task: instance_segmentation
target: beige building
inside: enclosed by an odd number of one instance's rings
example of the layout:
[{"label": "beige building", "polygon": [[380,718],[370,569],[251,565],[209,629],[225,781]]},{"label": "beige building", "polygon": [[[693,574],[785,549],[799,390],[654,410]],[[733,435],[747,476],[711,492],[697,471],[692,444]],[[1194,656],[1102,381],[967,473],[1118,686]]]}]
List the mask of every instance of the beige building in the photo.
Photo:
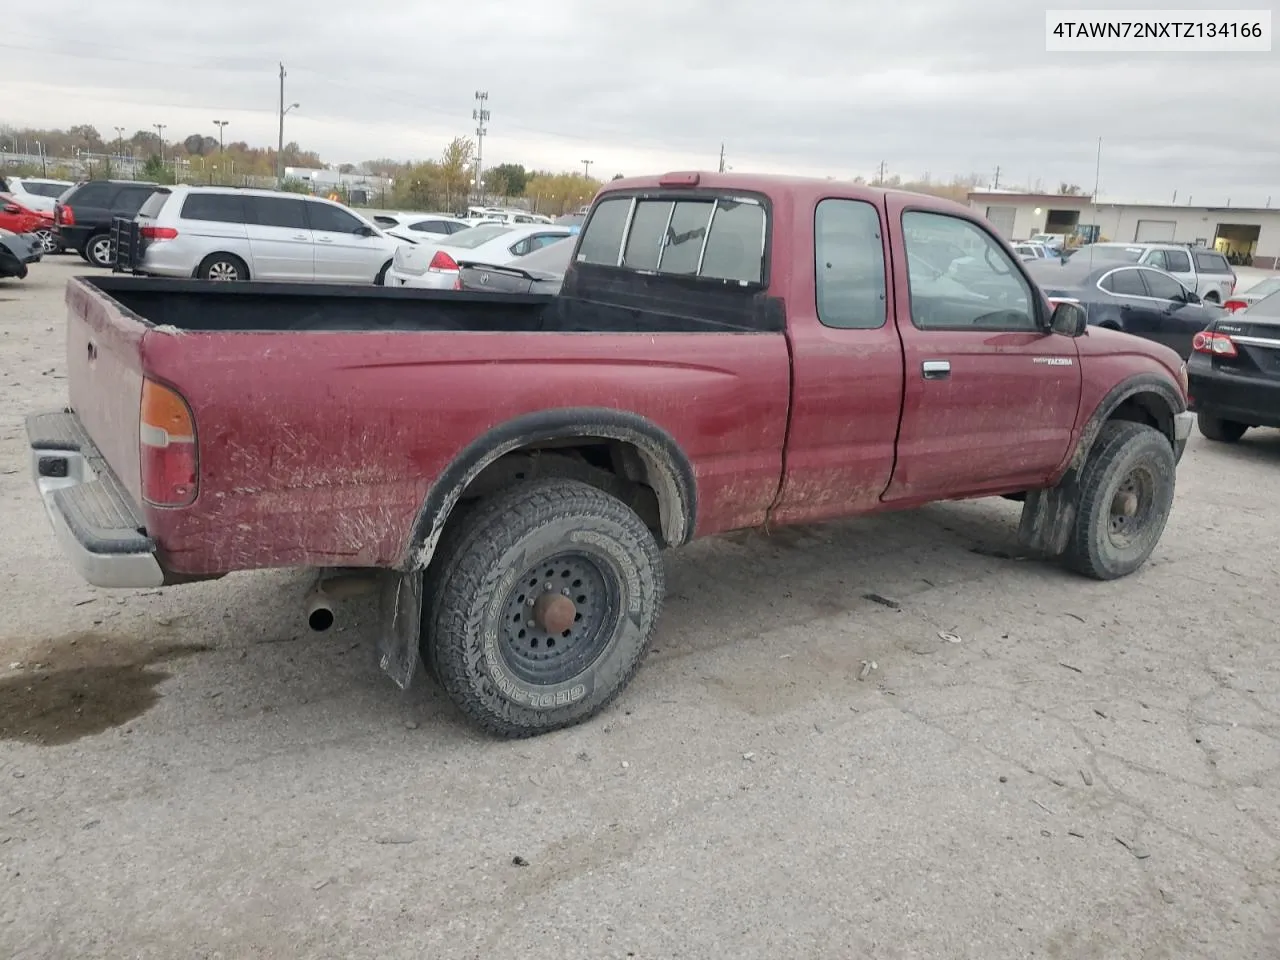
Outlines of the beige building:
[{"label": "beige building", "polygon": [[983,190],[969,193],[969,206],[985,216],[1007,240],[1022,240],[1038,233],[1063,234],[1123,242],[1154,241],[1197,242],[1242,259],[1249,256],[1253,266],[1271,269],[1280,267],[1280,209],[1101,202],[1095,206],[1089,197]]}]

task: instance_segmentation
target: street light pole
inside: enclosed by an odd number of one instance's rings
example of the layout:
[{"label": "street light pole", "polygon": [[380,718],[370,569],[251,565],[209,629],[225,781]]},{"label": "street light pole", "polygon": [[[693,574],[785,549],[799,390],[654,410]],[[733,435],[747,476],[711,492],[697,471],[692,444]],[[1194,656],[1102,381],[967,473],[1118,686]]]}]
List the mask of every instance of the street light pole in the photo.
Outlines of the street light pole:
[{"label": "street light pole", "polygon": [[286,107],[284,102],[285,92],[284,82],[287,75],[284,64],[280,62],[279,67],[280,98],[277,161],[277,175],[278,187],[282,188],[284,179],[283,149],[284,145],[284,120],[287,113],[296,108],[300,107],[299,103],[295,102]]},{"label": "street light pole", "polygon": [[219,151],[221,155],[224,151],[224,127],[229,124],[229,121],[221,120],[214,120],[213,122],[219,129]]},{"label": "street light pole", "polygon": [[589,179],[590,175],[589,170],[594,161],[589,159],[585,159],[581,161],[584,166],[584,177]]},{"label": "street light pole", "polygon": [[125,127],[121,126],[115,126],[114,128],[117,133],[117,155],[118,159],[123,160],[123,134],[125,131]]},{"label": "street light pole", "polygon": [[163,131],[167,125],[165,124],[158,123],[153,125],[157,131],[159,142],[159,156],[162,166],[164,161],[164,140]]}]

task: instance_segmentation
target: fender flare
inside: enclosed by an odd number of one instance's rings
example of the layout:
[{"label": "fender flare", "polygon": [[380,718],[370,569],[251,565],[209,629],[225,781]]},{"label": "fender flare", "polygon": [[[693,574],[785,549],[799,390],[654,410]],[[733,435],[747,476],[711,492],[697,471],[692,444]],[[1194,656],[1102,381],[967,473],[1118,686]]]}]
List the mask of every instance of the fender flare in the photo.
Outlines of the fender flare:
[{"label": "fender flare", "polygon": [[433,556],[448,519],[469,485],[489,466],[503,456],[533,444],[581,438],[598,438],[630,444],[638,450],[659,501],[664,546],[679,546],[691,539],[696,525],[697,489],[693,465],[673,437],[664,429],[641,415],[616,409],[583,407],[545,410],[523,415],[495,426],[468,444],[436,478],[415,518],[399,570],[424,570]]},{"label": "fender flare", "polygon": [[1065,549],[1076,515],[1080,493],[1079,480],[1085,464],[1102,427],[1125,401],[1143,394],[1158,396],[1160,400],[1155,409],[1147,408],[1174,449],[1178,453],[1175,418],[1186,409],[1185,399],[1169,377],[1149,371],[1126,378],[1110,390],[1093,411],[1083,430],[1065,470],[1052,487],[1028,491],[1024,502],[1018,533],[1019,542],[1026,548],[1053,556],[1061,555]]}]

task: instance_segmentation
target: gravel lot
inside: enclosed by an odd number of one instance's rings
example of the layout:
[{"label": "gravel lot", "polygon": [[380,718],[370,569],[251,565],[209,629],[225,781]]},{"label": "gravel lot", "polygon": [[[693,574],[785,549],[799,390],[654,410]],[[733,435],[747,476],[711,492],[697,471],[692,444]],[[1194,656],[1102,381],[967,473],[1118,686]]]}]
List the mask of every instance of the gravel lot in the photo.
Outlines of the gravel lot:
[{"label": "gravel lot", "polygon": [[165,591],[106,592],[83,585],[59,554],[28,475],[22,414],[63,401],[63,283],[85,265],[65,256],[35,266],[27,282],[0,281],[0,380],[7,400],[0,425],[0,572],[6,603],[0,630],[0,957],[671,958],[1271,958],[1280,957],[1280,660],[1274,627],[1280,517],[1280,432],[1257,431],[1232,448],[1193,438],[1181,468],[1175,512],[1155,557],[1139,575],[1110,585],[1089,582],[1036,562],[1012,559],[1017,505],[983,500],[820,527],[721,537],[669,555],[669,605],[648,663],[616,706],[587,726],[521,743],[492,742],[465,729],[429,681],[404,695],[378,672],[371,653],[372,608],[349,605],[330,634],[307,634],[301,608],[305,574],[266,572]]}]

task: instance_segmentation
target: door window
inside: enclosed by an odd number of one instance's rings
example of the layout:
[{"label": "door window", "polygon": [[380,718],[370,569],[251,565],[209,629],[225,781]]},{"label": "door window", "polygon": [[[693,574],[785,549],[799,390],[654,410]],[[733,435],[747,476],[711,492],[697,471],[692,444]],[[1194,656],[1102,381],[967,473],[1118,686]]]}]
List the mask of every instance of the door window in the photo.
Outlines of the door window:
[{"label": "door window", "polygon": [[1106,276],[1101,282],[1102,289],[1120,296],[1128,296],[1145,297],[1149,296],[1147,289],[1143,283],[1140,270],[1131,268],[1117,270]]},{"label": "door window", "polygon": [[1152,270],[1143,270],[1141,271],[1129,271],[1141,273],[1142,277],[1146,284],[1150,296],[1167,301],[1185,301],[1186,289],[1174,278]]},{"label": "door window", "polygon": [[308,213],[311,229],[319,231],[350,234],[358,233],[364,225],[358,218],[337,206],[308,200],[305,205]]},{"label": "door window", "polygon": [[1188,273],[1192,272],[1190,258],[1186,252],[1178,251],[1162,251],[1164,255],[1165,271],[1173,273]]},{"label": "door window", "polygon": [[905,211],[901,219],[907,259],[912,322],[918,329],[965,329],[999,331],[1037,331],[1033,290],[1003,246],[982,228],[965,218],[924,211]]},{"label": "door window", "polygon": [[181,215],[182,219],[241,224],[245,223],[243,199],[240,195],[230,194],[201,194],[193,193],[188,195],[183,204]]},{"label": "door window", "polygon": [[244,198],[246,218],[246,222],[263,226],[305,230],[309,229],[304,201],[295,198],[254,196]]},{"label": "door window", "polygon": [[841,199],[825,199],[818,203],[815,216],[815,254],[816,308],[821,323],[829,327],[844,329],[870,329],[883,327],[886,319],[886,282],[881,225],[878,211],[870,204],[862,201]]},{"label": "door window", "polygon": [[1143,262],[1148,265],[1156,268],[1162,270],[1168,269],[1164,250],[1153,250],[1148,253],[1146,258]]},{"label": "door window", "polygon": [[452,232],[449,228],[449,224],[438,220],[428,220],[410,224],[409,229],[413,231],[433,234],[438,235],[447,235]]},{"label": "door window", "polygon": [[110,191],[110,185],[104,182],[92,182],[86,184],[71,195],[66,202],[74,206],[95,207],[105,207],[109,201]]}]

